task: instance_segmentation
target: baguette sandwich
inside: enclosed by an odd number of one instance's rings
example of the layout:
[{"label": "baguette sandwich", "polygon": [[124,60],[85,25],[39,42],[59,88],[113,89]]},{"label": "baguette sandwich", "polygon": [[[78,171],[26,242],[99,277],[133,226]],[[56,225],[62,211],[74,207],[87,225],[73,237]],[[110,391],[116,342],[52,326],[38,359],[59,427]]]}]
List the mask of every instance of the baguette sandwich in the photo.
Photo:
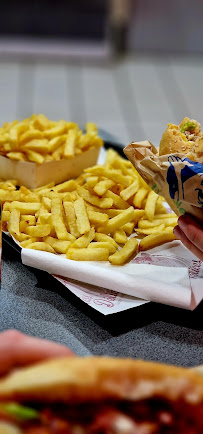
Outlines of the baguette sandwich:
[{"label": "baguette sandwich", "polygon": [[66,358],[48,361],[18,370],[0,380],[0,434],[177,434],[203,434],[203,376],[188,369],[137,360],[100,357],[86,358]]},{"label": "baguette sandwich", "polygon": [[160,144],[159,151],[160,156],[168,154],[172,154],[176,153],[185,154],[190,160],[202,163],[203,165],[203,132],[201,132],[201,127],[200,123],[195,120],[191,120],[186,116],[178,126],[173,124],[169,123],[167,128],[163,134]]},{"label": "baguette sandwich", "polygon": [[136,142],[132,142],[124,149],[124,153],[134,166],[146,183],[158,194],[164,198],[174,212],[179,216],[186,213],[190,214],[202,223],[203,221],[203,132],[201,132],[201,125],[195,120],[185,117],[179,125],[169,124],[162,136],[158,150],[148,141]]}]

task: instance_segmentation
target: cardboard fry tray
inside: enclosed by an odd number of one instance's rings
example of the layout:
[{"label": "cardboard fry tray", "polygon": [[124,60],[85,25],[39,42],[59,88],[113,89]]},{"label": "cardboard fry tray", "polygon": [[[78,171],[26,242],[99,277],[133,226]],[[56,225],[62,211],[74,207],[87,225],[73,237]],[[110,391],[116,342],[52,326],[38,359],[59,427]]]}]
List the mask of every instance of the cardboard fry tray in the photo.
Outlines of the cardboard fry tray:
[{"label": "cardboard fry tray", "polygon": [[85,168],[95,165],[97,161],[100,150],[100,147],[96,147],[86,151],[81,154],[76,156],[72,159],[62,160],[46,162],[42,164],[37,164],[33,162],[15,161],[1,155],[0,156],[0,178],[5,179],[17,179],[19,184],[31,189],[37,188],[53,181],[57,184],[80,175]]}]

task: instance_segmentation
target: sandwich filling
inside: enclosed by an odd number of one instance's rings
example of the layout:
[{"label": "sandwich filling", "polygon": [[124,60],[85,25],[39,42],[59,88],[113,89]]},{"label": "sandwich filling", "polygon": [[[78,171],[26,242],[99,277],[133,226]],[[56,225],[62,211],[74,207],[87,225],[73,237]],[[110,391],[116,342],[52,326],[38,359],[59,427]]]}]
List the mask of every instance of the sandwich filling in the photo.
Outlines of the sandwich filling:
[{"label": "sandwich filling", "polygon": [[135,402],[129,401],[108,401],[71,404],[36,405],[31,403],[27,406],[13,402],[0,404],[0,434],[203,434],[203,423],[202,419],[203,409],[203,404],[189,404],[181,400],[173,402],[156,397]]}]

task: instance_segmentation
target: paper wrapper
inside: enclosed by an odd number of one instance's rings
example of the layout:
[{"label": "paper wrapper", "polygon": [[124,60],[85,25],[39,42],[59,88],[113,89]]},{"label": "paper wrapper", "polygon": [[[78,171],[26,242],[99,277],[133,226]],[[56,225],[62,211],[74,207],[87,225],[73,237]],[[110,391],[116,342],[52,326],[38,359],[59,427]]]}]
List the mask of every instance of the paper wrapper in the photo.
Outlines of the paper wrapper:
[{"label": "paper wrapper", "polygon": [[194,162],[190,160],[184,155],[179,153],[168,155],[158,156],[158,150],[148,141],[143,141],[141,142],[133,142],[124,149],[124,153],[134,166],[147,184],[157,193],[164,197],[172,209],[178,216],[182,214],[189,213],[203,223],[203,165],[200,163]]},{"label": "paper wrapper", "polygon": [[54,276],[65,286],[64,290],[69,290],[86,303],[103,314],[106,315],[122,311],[133,307],[137,307],[149,301],[156,302],[191,310],[195,309],[203,298],[202,286],[203,276],[203,263],[184,247],[180,241],[176,240],[145,252],[141,252],[128,263],[122,266],[114,266],[107,262],[80,262],[69,260],[64,255],[56,255],[46,252],[23,248],[21,252],[22,262],[26,265],[46,271]]}]

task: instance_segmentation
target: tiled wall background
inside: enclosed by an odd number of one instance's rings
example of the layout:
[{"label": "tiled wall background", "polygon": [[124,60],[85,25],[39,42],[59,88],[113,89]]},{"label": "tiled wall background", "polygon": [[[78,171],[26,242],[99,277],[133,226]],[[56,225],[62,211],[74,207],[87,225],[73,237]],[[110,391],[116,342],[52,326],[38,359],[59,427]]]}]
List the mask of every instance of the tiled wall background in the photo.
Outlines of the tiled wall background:
[{"label": "tiled wall background", "polygon": [[107,62],[95,64],[82,62],[74,63],[56,63],[37,61],[0,61],[0,123],[30,116],[33,112],[38,113],[42,112],[52,119],[58,119],[62,118],[76,121],[82,126],[88,121],[96,122],[100,128],[104,129],[116,136],[124,146],[132,140],[141,140],[148,139],[157,146],[168,122],[179,123],[185,115],[203,122],[203,57],[166,56],[168,57],[143,56],[128,57],[124,60]]}]

